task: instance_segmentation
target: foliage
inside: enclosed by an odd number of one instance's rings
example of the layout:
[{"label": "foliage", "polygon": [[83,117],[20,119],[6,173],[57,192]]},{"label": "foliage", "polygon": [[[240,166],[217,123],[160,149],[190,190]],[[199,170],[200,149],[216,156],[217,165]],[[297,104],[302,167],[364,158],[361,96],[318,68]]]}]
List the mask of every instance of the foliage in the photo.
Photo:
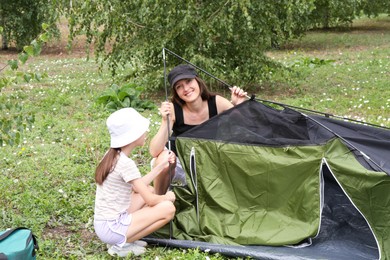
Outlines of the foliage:
[{"label": "foliage", "polygon": [[[194,1],[178,2],[174,0],[158,1],[121,1],[90,0],[76,2],[68,15],[72,40],[78,34],[85,34],[89,44],[93,44],[98,58],[102,57],[109,62],[113,73],[119,67],[126,64],[138,69],[134,75],[139,81],[149,89],[157,89],[162,87],[162,48],[167,48],[215,75],[224,79],[241,85],[258,84],[268,76],[261,67],[275,67],[274,63],[264,55],[264,51],[274,45],[278,45],[293,37],[301,35],[306,29],[309,22],[307,18],[313,8],[313,1],[285,0],[276,2],[271,0],[263,1]],[[167,55],[168,68],[184,62],[171,55]]]},{"label": "foliage", "polygon": [[[5,73],[0,76],[0,93],[3,88],[18,83],[21,79],[25,82],[29,82],[34,79],[39,81],[47,75],[37,72],[25,72],[20,70],[19,66],[25,64],[30,57],[39,55],[41,51],[42,45],[50,39],[50,33],[46,30],[50,27],[46,24],[42,24],[42,29],[44,32],[42,33],[28,45],[24,46],[23,51],[19,53],[17,59],[8,60],[7,65],[0,69],[0,72]],[[14,104],[9,100],[2,100],[0,107],[1,114],[0,119],[0,145],[2,146],[4,142],[10,145],[18,144],[20,141],[21,133],[34,122],[34,115],[30,113],[25,113],[22,108],[22,104]],[[9,67],[11,71],[6,71],[4,70]]]},{"label": "foliage", "polygon": [[355,18],[359,17],[363,14],[370,16],[377,16],[382,13],[390,14],[390,1],[374,0],[346,0],[342,1],[336,0],[314,0],[315,7],[309,18],[312,24],[312,28],[329,28],[339,26],[350,26]]},{"label": "foliage", "polygon": [[386,14],[390,15],[390,1],[374,0],[362,0],[357,2],[358,10],[360,11],[364,14],[370,17],[372,16],[376,17],[380,14]]},{"label": "foliage", "polygon": [[[56,8],[52,4],[56,1],[42,0],[36,0],[32,1],[26,0],[15,0],[13,1],[0,1],[0,26],[2,26],[4,30],[2,35],[3,37],[3,41],[6,41],[3,47],[7,48],[9,43],[14,42],[18,51],[22,50],[23,46],[27,45],[41,33],[41,24],[45,22],[54,25],[57,18]],[[51,28],[46,28],[51,30],[52,33],[57,32],[55,25]]]},{"label": "foliage", "polygon": [[[23,104],[23,113],[31,113],[35,115],[34,125],[24,132],[19,145],[0,147],[0,230],[21,225],[31,227],[38,238],[40,248],[37,258],[45,259],[115,259],[107,254],[106,245],[95,236],[93,228],[93,211],[95,188],[93,172],[109,145],[109,134],[104,123],[109,113],[95,103],[96,98],[110,85],[110,73],[105,66],[99,74],[93,61],[88,61],[82,56],[56,55],[39,56],[29,61],[31,70],[49,74],[51,78],[44,78],[40,81],[20,82],[2,93],[0,103],[11,102],[10,113],[15,113],[17,104]],[[271,90],[259,89],[255,94],[259,97],[295,106],[344,116],[390,127],[390,73],[390,17],[380,17],[376,19],[354,21],[354,31],[335,32],[331,31],[313,31],[301,39],[294,40],[293,45],[283,46],[279,49],[268,52],[268,56],[284,65],[300,61],[292,68],[299,72],[293,80],[296,85],[287,85],[275,78]],[[228,258],[194,249],[184,249],[149,246],[146,253],[137,259],[226,259]],[[135,151],[132,157],[138,164],[142,173],[149,172],[151,158],[146,144],[144,149]],[[157,109],[141,112],[151,120],[149,139],[156,133],[161,123],[161,118]],[[0,61],[6,57],[0,51]],[[302,88],[302,92],[296,92],[296,88]],[[312,60],[316,64],[314,67],[310,66]]]},{"label": "foliage", "polygon": [[113,112],[121,108],[129,107],[133,107],[139,111],[155,109],[155,104],[148,100],[142,99],[142,93],[145,89],[133,83],[129,83],[124,85],[121,87],[116,84],[114,84],[96,99],[97,104],[103,104],[108,111]]},{"label": "foliage", "polygon": [[325,65],[334,63],[336,61],[334,60],[330,60],[320,59],[316,57],[314,58],[305,57],[297,60],[295,60],[287,64],[285,65],[290,68],[292,67],[307,66],[311,68],[313,68],[317,66]]}]

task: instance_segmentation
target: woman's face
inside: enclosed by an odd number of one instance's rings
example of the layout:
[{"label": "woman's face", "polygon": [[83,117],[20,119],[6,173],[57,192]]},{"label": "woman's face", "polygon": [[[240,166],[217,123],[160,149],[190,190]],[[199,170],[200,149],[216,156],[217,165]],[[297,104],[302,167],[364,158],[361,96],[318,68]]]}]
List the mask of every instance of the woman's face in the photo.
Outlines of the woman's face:
[{"label": "woman's face", "polygon": [[175,88],[177,95],[185,102],[190,102],[195,100],[199,98],[200,96],[200,88],[198,83],[196,79],[182,79],[176,83],[174,88]]}]

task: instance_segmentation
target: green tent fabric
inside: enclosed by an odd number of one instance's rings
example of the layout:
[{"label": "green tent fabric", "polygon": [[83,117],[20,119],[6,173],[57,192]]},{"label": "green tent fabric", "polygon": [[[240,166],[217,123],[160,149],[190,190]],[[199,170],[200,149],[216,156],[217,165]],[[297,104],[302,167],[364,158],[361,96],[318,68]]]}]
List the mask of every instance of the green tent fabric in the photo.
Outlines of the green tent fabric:
[{"label": "green tent fabric", "polygon": [[[186,185],[175,186],[177,213],[172,224],[153,234],[160,238],[174,238],[167,245],[176,241],[189,241],[185,246],[191,247],[191,241],[205,242],[209,245],[221,245],[232,247],[245,245],[248,256],[280,259],[283,254],[311,258],[315,255],[341,255],[346,252],[362,251],[362,259],[390,259],[390,178],[389,174],[390,144],[390,135],[389,131],[312,115],[308,116],[290,109],[278,110],[250,100],[213,118],[176,139],[176,144],[180,160],[186,173]],[[331,179],[341,192],[333,192],[325,179]],[[341,231],[343,226],[353,228],[345,238]],[[354,210],[357,218],[347,215]],[[264,254],[271,245],[273,252]],[[365,247],[370,249],[368,255],[363,252]],[[324,171],[329,173],[324,179]]]}]

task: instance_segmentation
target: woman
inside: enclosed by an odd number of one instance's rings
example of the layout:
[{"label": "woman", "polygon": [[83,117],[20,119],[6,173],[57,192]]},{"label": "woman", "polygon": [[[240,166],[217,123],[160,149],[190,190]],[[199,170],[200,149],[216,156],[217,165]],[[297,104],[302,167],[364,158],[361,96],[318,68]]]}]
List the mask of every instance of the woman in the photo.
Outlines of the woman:
[{"label": "woman", "polygon": [[[150,153],[155,159],[155,165],[159,164],[160,158],[163,158],[163,154],[169,151],[166,149],[167,135],[172,132],[171,149],[177,155],[174,140],[175,137],[204,122],[216,115],[231,108],[236,105],[246,100],[247,93],[238,87],[234,86],[231,90],[231,102],[219,95],[210,92],[201,78],[199,78],[195,69],[191,65],[182,64],[172,69],[168,75],[168,80],[172,89],[173,96],[171,102],[163,102],[160,108],[160,112],[162,116],[162,123],[157,133],[153,138],[150,144]],[[169,174],[162,173],[154,181],[154,186],[156,194],[165,194],[170,184]],[[177,167],[175,163],[170,165],[171,169],[171,176],[175,177],[175,168],[180,169],[180,162],[177,160]],[[169,171],[168,167],[163,171]]]}]

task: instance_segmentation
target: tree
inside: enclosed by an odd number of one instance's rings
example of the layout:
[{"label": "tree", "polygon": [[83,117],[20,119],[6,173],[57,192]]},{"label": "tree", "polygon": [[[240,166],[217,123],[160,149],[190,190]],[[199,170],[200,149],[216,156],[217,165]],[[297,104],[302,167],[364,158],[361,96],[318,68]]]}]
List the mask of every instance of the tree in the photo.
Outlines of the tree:
[{"label": "tree", "polygon": [[358,12],[362,13],[368,16],[377,16],[382,13],[384,13],[390,15],[390,1],[376,0],[360,0],[362,1],[358,1]]},{"label": "tree", "polygon": [[[44,75],[37,73],[24,72],[20,71],[19,66],[25,64],[28,59],[33,56],[39,55],[43,44],[51,39],[51,35],[48,30],[49,26],[46,24],[42,24],[42,33],[28,45],[24,46],[23,51],[20,52],[17,59],[9,60],[6,65],[0,68],[0,114],[0,147],[5,143],[9,145],[19,144],[21,138],[21,134],[27,127],[33,123],[35,118],[33,114],[27,114],[22,110],[23,106],[16,101],[7,99],[6,101],[1,94],[1,90],[5,87],[9,86],[18,82],[21,80],[28,82],[33,79],[40,80]],[[0,25],[0,34],[3,29]]]},{"label": "tree", "polygon": [[[125,1],[87,0],[74,2],[68,17],[70,26],[71,37],[81,34],[85,34],[87,38],[87,43],[94,45],[97,59],[108,61],[113,72],[120,66],[128,63],[132,68],[132,74],[150,88],[155,89],[161,87],[162,48],[167,48],[217,76],[235,84],[256,84],[266,77],[274,65],[264,54],[265,50],[282,43],[291,38],[300,36],[307,29],[310,24],[307,18],[314,7],[313,1],[288,0],[276,1],[271,0],[259,1],[252,0],[236,1],[204,1],[200,0],[180,1],[173,0],[155,1],[134,0]],[[167,58],[169,66],[177,65],[181,61],[171,56]]]},{"label": "tree", "polygon": [[311,26],[314,28],[330,28],[340,26],[350,26],[355,18],[359,17],[363,14],[370,16],[376,16],[382,13],[390,14],[390,2],[381,0],[346,0],[342,1],[336,0],[315,0],[314,4],[315,7],[309,18],[313,25]]},{"label": "tree", "polygon": [[[12,41],[19,52],[25,45],[27,45],[41,33],[41,26],[44,21],[48,24],[54,24],[58,17],[53,4],[56,1],[42,0],[36,0],[32,1],[28,0],[22,0],[4,1],[0,1],[0,26],[3,27],[2,38],[2,48],[7,49]],[[57,27],[53,27],[52,31]]]}]

